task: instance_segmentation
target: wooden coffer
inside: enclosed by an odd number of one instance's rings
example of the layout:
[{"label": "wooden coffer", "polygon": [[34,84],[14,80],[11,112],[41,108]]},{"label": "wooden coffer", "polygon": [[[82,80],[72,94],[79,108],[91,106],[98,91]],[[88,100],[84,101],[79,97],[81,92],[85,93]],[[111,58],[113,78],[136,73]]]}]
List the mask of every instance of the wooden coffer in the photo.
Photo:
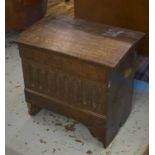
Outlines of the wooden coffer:
[{"label": "wooden coffer", "polygon": [[104,146],[108,145],[117,133],[119,128],[126,120],[131,110],[132,95],[133,87],[134,63],[136,57],[135,52],[138,41],[143,37],[143,33],[101,24],[97,24],[70,17],[60,16],[48,16],[35,24],[22,33],[17,40],[19,46],[19,50],[22,61],[23,71],[25,86],[25,95],[28,108],[30,114],[36,114],[42,107],[67,116],[82,122],[88,127],[93,135],[103,142]]}]

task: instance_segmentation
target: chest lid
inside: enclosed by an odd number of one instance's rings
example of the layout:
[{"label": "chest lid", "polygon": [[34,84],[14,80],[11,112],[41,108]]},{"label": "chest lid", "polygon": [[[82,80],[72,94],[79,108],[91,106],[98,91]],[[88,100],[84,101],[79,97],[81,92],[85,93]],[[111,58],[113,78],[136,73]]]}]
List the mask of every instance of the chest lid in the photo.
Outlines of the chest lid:
[{"label": "chest lid", "polygon": [[17,43],[22,44],[28,45],[44,49],[61,54],[66,55],[80,59],[86,61],[106,66],[112,68],[116,67],[119,63],[129,51],[144,35],[144,33],[139,32],[111,26],[100,24],[90,22],[79,19],[73,17],[59,16],[55,16],[51,15],[53,16],[48,16],[44,18],[38,22],[33,25],[25,31],[20,34],[16,41]]}]

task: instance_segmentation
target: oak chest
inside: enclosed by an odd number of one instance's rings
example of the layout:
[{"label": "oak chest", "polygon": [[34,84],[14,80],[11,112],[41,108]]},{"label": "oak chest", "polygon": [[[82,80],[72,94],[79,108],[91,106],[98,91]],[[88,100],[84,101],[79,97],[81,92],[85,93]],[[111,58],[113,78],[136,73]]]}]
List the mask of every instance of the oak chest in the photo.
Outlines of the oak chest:
[{"label": "oak chest", "polygon": [[143,36],[143,33],[101,24],[97,24],[70,17],[60,16],[48,16],[35,24],[22,33],[17,40],[19,46],[19,50],[22,61],[23,71],[25,86],[25,95],[28,108],[30,114],[36,114],[42,107],[78,120],[85,124],[90,130],[93,135],[103,142],[104,146],[108,145],[117,133],[120,127],[126,120],[131,110],[133,83],[135,53],[138,42]]}]

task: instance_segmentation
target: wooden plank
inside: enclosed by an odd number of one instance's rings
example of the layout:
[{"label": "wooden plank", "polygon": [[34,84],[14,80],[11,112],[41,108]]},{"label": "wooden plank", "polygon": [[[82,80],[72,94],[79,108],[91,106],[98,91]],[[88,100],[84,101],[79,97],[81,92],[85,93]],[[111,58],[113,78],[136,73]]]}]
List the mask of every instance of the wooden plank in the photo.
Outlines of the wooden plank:
[{"label": "wooden plank", "polygon": [[110,26],[102,24],[96,24],[87,22],[79,19],[75,19],[71,17],[61,16],[48,16],[38,22],[20,35],[17,40],[18,43],[26,44],[34,46],[48,50],[56,51],[57,53],[74,57],[87,61],[110,67],[116,67],[122,59],[129,51],[132,47],[137,41],[138,39],[142,38],[144,34],[139,32],[129,30]]}]

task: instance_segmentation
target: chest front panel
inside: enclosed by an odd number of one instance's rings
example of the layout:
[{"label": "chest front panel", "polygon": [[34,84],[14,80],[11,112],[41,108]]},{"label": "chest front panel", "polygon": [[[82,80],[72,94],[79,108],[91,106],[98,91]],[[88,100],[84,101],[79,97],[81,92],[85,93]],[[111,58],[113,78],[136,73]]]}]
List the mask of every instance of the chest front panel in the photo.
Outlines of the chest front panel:
[{"label": "chest front panel", "polygon": [[83,62],[80,60],[72,58],[66,58],[62,56],[55,54],[50,55],[47,51],[31,47],[25,46],[20,47],[20,52],[22,59],[24,78],[26,88],[40,93],[46,95],[59,101],[64,103],[66,106],[70,105],[76,108],[80,108],[103,115],[105,114],[105,108],[107,89],[107,84],[106,69],[102,68],[103,67],[93,65],[89,63]]}]

